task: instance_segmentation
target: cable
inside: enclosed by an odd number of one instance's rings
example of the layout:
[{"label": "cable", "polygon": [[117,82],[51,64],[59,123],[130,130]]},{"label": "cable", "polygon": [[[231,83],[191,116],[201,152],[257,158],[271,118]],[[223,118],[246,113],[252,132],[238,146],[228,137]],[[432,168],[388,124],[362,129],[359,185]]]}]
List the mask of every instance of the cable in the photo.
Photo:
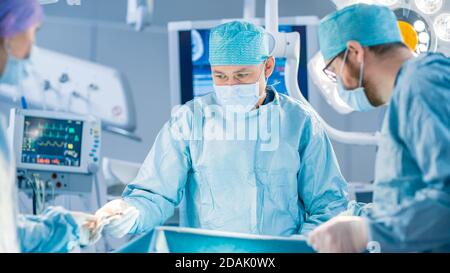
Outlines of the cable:
[{"label": "cable", "polygon": [[45,205],[46,199],[46,187],[45,182],[41,180],[38,178],[39,174],[33,174],[31,178],[25,170],[23,177],[26,179],[28,185],[31,187],[32,191],[32,204],[33,214],[36,215],[40,214],[43,210]]},{"label": "cable", "polygon": [[51,197],[53,204],[54,207],[56,203],[54,202],[56,202],[55,197],[55,190],[56,186],[55,183],[48,182],[52,185],[51,190],[52,188],[52,193]]},{"label": "cable", "polygon": [[25,170],[23,173],[23,177],[26,181],[27,184],[31,187],[32,191],[32,211],[33,215],[37,215],[37,209],[36,205],[37,201],[37,190],[33,181],[28,174],[29,173]]}]

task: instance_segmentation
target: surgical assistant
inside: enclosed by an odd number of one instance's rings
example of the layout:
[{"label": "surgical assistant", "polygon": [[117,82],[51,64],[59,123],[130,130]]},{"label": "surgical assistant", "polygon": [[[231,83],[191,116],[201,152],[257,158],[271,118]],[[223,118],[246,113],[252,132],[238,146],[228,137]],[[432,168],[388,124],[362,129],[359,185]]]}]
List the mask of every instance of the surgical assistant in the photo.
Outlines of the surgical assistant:
[{"label": "surgical assistant", "polygon": [[[68,252],[74,247],[80,245],[86,245],[94,242],[91,232],[85,225],[90,221],[94,223],[96,219],[93,215],[77,212],[71,212],[59,207],[50,207],[40,216],[24,215],[15,215],[17,211],[14,203],[1,203],[0,214],[8,216],[8,221],[17,228],[16,232],[8,228],[0,239],[9,241],[0,243],[5,246],[5,252]],[[27,75],[27,69],[29,65],[30,54],[36,30],[43,18],[43,12],[39,3],[35,0],[1,0],[0,5],[0,84],[12,85],[17,87]],[[3,170],[10,170],[4,173],[1,182],[7,184],[1,189],[12,189],[5,192],[5,199],[15,203],[18,199],[13,189],[15,180],[14,158],[9,150],[4,126],[0,127],[0,143],[3,148],[0,156],[4,165]],[[15,218],[11,222],[11,217]]]},{"label": "surgical assistant", "polygon": [[[450,251],[450,91],[450,59],[441,54],[431,53],[415,57],[402,42],[395,15],[386,7],[373,5],[357,4],[333,13],[322,20],[319,30],[321,51],[340,82],[340,92],[347,92],[347,98],[364,94],[364,99],[343,99],[360,110],[388,104],[382,128],[382,135],[376,160],[374,198],[374,204],[364,213],[364,217],[344,216],[337,217],[312,232],[309,241],[318,250],[324,252],[359,252],[364,250],[369,242],[379,244],[381,252],[399,252]],[[356,89],[350,88],[351,82],[356,83]]]}]

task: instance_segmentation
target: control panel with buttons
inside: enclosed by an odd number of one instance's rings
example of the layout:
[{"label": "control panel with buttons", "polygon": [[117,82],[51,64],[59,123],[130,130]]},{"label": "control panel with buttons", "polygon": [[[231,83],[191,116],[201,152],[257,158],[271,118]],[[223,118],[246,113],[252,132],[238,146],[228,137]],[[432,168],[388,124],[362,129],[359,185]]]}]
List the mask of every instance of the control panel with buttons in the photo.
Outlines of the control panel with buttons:
[{"label": "control panel with buttons", "polygon": [[46,188],[50,188],[58,193],[69,194],[90,193],[92,189],[93,177],[99,169],[101,156],[101,122],[98,118],[68,113],[35,110],[11,109],[10,124],[8,132],[12,141],[16,160],[17,174],[17,179],[19,183],[19,188],[26,189],[30,187],[29,179],[41,181]]}]

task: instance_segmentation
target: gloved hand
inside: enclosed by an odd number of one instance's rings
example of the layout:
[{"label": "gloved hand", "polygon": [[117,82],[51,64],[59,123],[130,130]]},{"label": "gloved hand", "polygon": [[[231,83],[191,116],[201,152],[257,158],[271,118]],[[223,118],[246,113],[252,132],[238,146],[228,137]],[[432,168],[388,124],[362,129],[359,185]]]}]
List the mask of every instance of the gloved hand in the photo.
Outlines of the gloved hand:
[{"label": "gloved hand", "polygon": [[100,239],[101,235],[97,230],[97,217],[93,215],[81,212],[69,212],[75,221],[77,223],[80,237],[79,242],[80,246],[85,246],[94,244]]},{"label": "gloved hand", "polygon": [[99,224],[105,233],[110,235],[116,238],[120,238],[126,235],[131,229],[135,223],[139,216],[139,210],[135,207],[130,205],[122,199],[117,199],[109,202],[97,211],[95,215],[98,218]]},{"label": "gloved hand", "polygon": [[354,216],[337,216],[317,228],[310,233],[308,239],[308,244],[319,252],[344,253],[358,253],[362,252],[366,249],[368,242],[368,225],[365,218]]}]

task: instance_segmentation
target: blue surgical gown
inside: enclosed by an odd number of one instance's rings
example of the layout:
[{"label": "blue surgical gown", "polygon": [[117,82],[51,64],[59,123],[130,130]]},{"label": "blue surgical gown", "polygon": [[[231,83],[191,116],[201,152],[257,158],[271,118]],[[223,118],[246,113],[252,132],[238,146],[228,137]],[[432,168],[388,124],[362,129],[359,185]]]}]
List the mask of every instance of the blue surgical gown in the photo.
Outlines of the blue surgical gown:
[{"label": "blue surgical gown", "polygon": [[391,100],[387,110],[382,129],[382,137],[377,155],[373,209],[369,211],[370,240],[380,242],[381,252],[412,252],[435,251],[450,251],[450,59],[440,54],[429,54],[407,61],[402,67],[397,77]]},{"label": "blue surgical gown", "polygon": [[68,211],[60,207],[49,207],[40,215],[18,215],[17,222],[17,231],[21,252],[26,253],[64,253],[69,252],[72,248],[78,244],[79,238],[79,232],[78,227],[75,221]]},{"label": "blue surgical gown", "polygon": [[[156,226],[163,224],[174,213],[174,209],[185,197],[184,208],[180,213],[182,225],[195,228],[256,234],[287,236],[297,234],[305,234],[347,208],[347,185],[341,174],[330,140],[317,118],[315,112],[307,102],[295,100],[272,90],[274,97],[273,101],[243,116],[233,125],[229,125],[228,116],[221,111],[212,111],[214,105],[218,108],[215,93],[197,98],[181,107],[164,126],[157,137],[135,180],[127,186],[123,194],[124,200],[137,208],[141,213],[130,233],[139,233],[151,230]],[[258,128],[258,126],[265,127],[254,136],[237,136],[246,132],[245,128]],[[235,135],[225,141],[223,135]],[[248,126],[243,128],[241,122],[245,122]]]},{"label": "blue surgical gown", "polygon": [[[40,252],[68,252],[79,240],[79,231],[76,223],[68,211],[60,207],[50,207],[42,214],[37,216],[27,215],[18,215],[17,220],[17,236],[20,247],[20,251],[25,253]],[[7,139],[2,124],[0,124],[0,156],[3,161],[10,163],[13,159],[7,146]],[[3,183],[14,184],[14,178],[12,175],[0,182],[0,186]],[[0,190],[4,190],[3,186]],[[12,205],[12,210],[14,210]]]}]

